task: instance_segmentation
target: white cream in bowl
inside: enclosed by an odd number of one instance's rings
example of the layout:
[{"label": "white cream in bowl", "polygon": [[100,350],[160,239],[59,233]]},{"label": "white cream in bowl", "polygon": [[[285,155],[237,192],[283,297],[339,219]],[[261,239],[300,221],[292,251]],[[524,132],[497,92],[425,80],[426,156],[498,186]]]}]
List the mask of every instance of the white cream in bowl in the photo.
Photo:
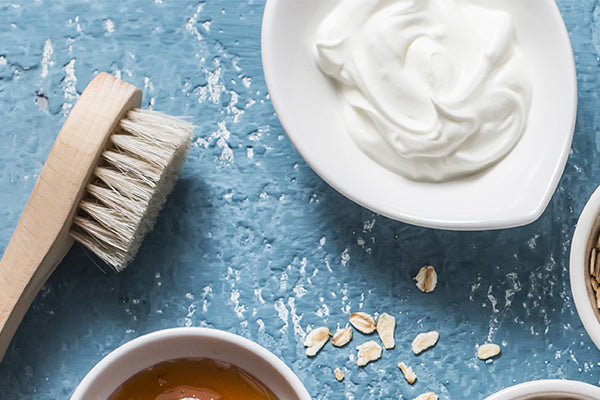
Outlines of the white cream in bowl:
[{"label": "white cream in bowl", "polygon": [[443,181],[475,173],[501,160],[512,150],[524,132],[527,125],[532,93],[532,79],[529,65],[517,39],[512,19],[507,12],[487,7],[484,3],[471,4],[460,0],[342,0],[320,24],[315,40],[316,62],[320,69],[335,81],[342,115],[349,134],[362,151],[385,168],[415,180]]},{"label": "white cream in bowl", "polygon": [[[340,4],[340,0],[267,0],[263,19],[261,48],[264,74],[272,104],[284,130],[303,158],[320,177],[345,196],[370,210],[394,219],[422,226],[458,230],[480,230],[512,227],[531,223],[542,214],[556,188],[567,159],[575,123],[577,97],[575,67],[567,30],[554,0],[497,0],[483,2],[486,8],[510,14],[519,46],[529,66],[531,81],[531,103],[526,127],[520,138],[504,158],[480,172],[450,181],[417,181],[401,175],[381,165],[363,151],[352,138],[340,104],[340,93],[333,80],[321,71],[315,59],[315,45],[322,22]],[[474,0],[461,0],[461,4],[483,4]]]}]

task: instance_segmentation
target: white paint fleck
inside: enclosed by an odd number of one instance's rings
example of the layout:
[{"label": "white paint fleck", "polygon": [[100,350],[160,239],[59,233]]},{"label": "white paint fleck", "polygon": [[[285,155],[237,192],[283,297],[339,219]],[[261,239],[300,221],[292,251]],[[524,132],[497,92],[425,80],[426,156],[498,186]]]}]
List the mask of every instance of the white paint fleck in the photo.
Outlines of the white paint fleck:
[{"label": "white paint fleck", "polygon": [[536,248],[537,240],[540,236],[539,234],[535,234],[527,243],[528,243],[528,247],[532,250],[533,250]]},{"label": "white paint fleck", "polygon": [[306,267],[308,262],[306,257],[302,257],[302,258],[300,261],[300,271],[299,269],[300,274],[304,275],[306,272]]},{"label": "white paint fleck", "polygon": [[343,266],[346,266],[349,260],[350,260],[349,249],[347,248],[345,248],[342,253],[341,256],[341,262]]},{"label": "white paint fleck", "polygon": [[240,121],[241,117],[244,113],[244,110],[243,110],[235,106],[238,102],[239,98],[239,94],[231,89],[230,94],[231,98],[229,103],[227,107],[226,106],[227,114],[229,115],[233,115],[233,123],[237,123]]},{"label": "white paint fleck", "polygon": [[64,69],[65,73],[65,77],[63,81],[63,91],[65,100],[62,106],[62,111],[63,117],[67,115],[77,100],[79,96],[76,90],[76,86],[77,80],[75,73],[75,69],[76,59],[72,58],[65,66]]},{"label": "white paint fleck", "polygon": [[285,292],[287,288],[287,286],[288,274],[285,272],[283,272],[281,276],[279,281],[280,284],[279,289],[281,292]]},{"label": "white paint fleck", "polygon": [[322,236],[319,241],[320,245],[320,246],[324,246],[326,242],[326,237],[324,236]]},{"label": "white paint fleck", "polygon": [[199,147],[208,148],[209,144],[209,143],[206,139],[202,138],[198,138],[194,141],[194,145]]},{"label": "white paint fleck", "polygon": [[242,84],[247,88],[249,88],[252,82],[252,81],[251,77],[243,77],[242,80]]},{"label": "white paint fleck", "polygon": [[289,313],[286,307],[282,298],[280,298],[275,302],[274,307],[275,309],[278,313],[279,318],[283,321],[283,325],[280,331],[283,335],[287,334],[288,328],[289,323],[288,322]]},{"label": "white paint fleck", "polygon": [[185,315],[189,318],[192,318],[195,313],[196,313],[197,309],[197,308],[196,304],[190,304],[188,307],[187,311],[187,315]]},{"label": "white paint fleck", "polygon": [[105,30],[109,33],[113,33],[115,30],[113,21],[111,19],[107,19],[105,20],[104,21],[104,26]]},{"label": "white paint fleck", "polygon": [[477,282],[472,285],[471,286],[471,292],[469,296],[469,299],[472,303],[474,300],[474,295],[481,285],[481,277],[479,274],[477,277]]},{"label": "white paint fleck", "polygon": [[300,324],[302,317],[303,316],[296,313],[295,298],[291,297],[289,298],[288,299],[288,305],[292,319],[293,326],[294,330],[294,334],[302,339],[305,337],[305,332],[302,328]]},{"label": "white paint fleck", "polygon": [[76,16],[75,19],[76,26],[76,30],[78,33],[82,33],[82,29],[79,23],[79,16]]},{"label": "white paint fleck", "polygon": [[300,298],[309,292],[308,291],[308,290],[304,288],[305,287],[301,284],[297,284],[293,289],[294,293],[296,294],[296,298]]},{"label": "white paint fleck", "polygon": [[206,85],[199,88],[199,93],[198,102],[202,103],[206,101],[209,101],[214,104],[219,104],[222,94],[225,89],[222,79],[223,72],[221,67],[217,67],[214,71],[212,71],[205,69],[204,73],[205,73],[207,81]]},{"label": "white paint fleck", "polygon": [[376,220],[375,218],[371,218],[373,219],[364,222],[363,225],[363,231],[368,232],[370,232],[373,228],[376,222]]},{"label": "white paint fleck", "polygon": [[326,259],[325,261],[325,265],[326,265],[328,271],[331,273],[333,272],[333,270],[330,265],[329,260]]},{"label": "white paint fleck", "polygon": [[213,291],[211,287],[209,286],[205,286],[203,289],[202,300],[203,298],[203,312],[207,312],[208,310],[209,298],[208,300],[209,295],[211,295]]},{"label": "white paint fleck", "polygon": [[569,350],[571,360],[577,364],[579,364],[578,360],[575,357],[571,349],[570,352]]},{"label": "white paint fleck", "polygon": [[228,282],[229,281],[232,287],[235,285],[235,282],[238,282],[240,278],[240,272],[236,270],[235,270],[231,267],[227,267],[227,274],[225,278]]},{"label": "white paint fleck", "polygon": [[217,124],[218,128],[217,131],[213,132],[208,139],[208,143],[216,139],[216,146],[222,149],[220,157],[220,161],[232,162],[234,157],[233,155],[233,151],[229,145],[228,142],[231,134],[229,130],[227,129],[225,121],[219,121]]},{"label": "white paint fleck", "polygon": [[254,290],[254,293],[260,303],[265,304],[265,301],[263,297],[262,296],[262,288],[259,288]]},{"label": "white paint fleck", "polygon": [[6,57],[2,55],[0,55],[0,65],[3,66],[7,64]]},{"label": "white paint fleck", "polygon": [[230,300],[233,302],[234,306],[234,311],[239,318],[244,318],[244,314],[246,310],[246,308],[242,303],[241,305],[239,300],[240,296],[240,293],[238,289],[232,289],[230,296]]},{"label": "white paint fleck", "polygon": [[[322,303],[319,307],[316,312],[316,316],[317,315],[322,318],[328,317],[330,315],[329,308],[324,302],[322,302]],[[322,298],[321,301],[322,301],[324,300]]]},{"label": "white paint fleck", "polygon": [[209,32],[210,30],[211,20],[208,20],[206,21],[201,24],[203,28],[204,28],[206,32]]},{"label": "white paint fleck", "polygon": [[154,88],[152,83],[149,77],[144,77],[144,87],[149,89],[150,90],[154,90]]},{"label": "white paint fleck", "polygon": [[46,77],[49,73],[49,68],[55,64],[53,57],[54,50],[52,42],[48,37],[44,43],[41,62],[41,78]]},{"label": "white paint fleck", "polygon": [[258,332],[263,333],[265,330],[265,324],[263,320],[261,319],[257,319],[256,322],[259,327],[258,330]]},{"label": "white paint fleck", "polygon": [[270,128],[267,124],[266,126],[262,126],[257,129],[256,131],[249,134],[248,139],[251,141],[258,141],[262,139],[264,135],[265,135],[269,132]]},{"label": "white paint fleck", "polygon": [[246,153],[248,158],[253,158],[254,156],[254,151],[253,147],[249,146],[246,149]]},{"label": "white paint fleck", "polygon": [[198,41],[202,41],[203,37],[198,30],[196,26],[196,25],[198,21],[198,17],[203,8],[204,4],[205,3],[200,3],[197,7],[192,17],[190,17],[185,26],[186,30],[194,35]]},{"label": "white paint fleck", "polygon": [[505,292],[505,309],[507,309],[511,306],[513,298],[515,294],[521,291],[521,285],[518,279],[518,276],[516,272],[513,272],[506,274],[506,281],[512,285]]},{"label": "white paint fleck", "polygon": [[342,295],[342,299],[341,297],[342,303],[346,303],[348,300],[348,284],[346,283],[344,283],[341,290],[340,291]]},{"label": "white paint fleck", "polygon": [[497,300],[493,294],[492,293],[493,287],[491,286],[489,286],[487,296],[488,300],[489,300],[492,307],[492,311],[495,313],[499,312],[498,311],[497,307],[496,309],[497,304]]}]

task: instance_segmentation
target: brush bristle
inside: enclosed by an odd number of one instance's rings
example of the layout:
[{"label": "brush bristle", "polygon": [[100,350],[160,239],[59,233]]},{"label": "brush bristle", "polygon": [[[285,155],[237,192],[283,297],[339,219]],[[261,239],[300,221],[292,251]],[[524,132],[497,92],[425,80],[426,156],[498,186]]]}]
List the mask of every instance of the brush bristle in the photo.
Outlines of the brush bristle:
[{"label": "brush bristle", "polygon": [[192,139],[193,125],[178,118],[169,116],[158,112],[134,109],[120,122],[118,131],[111,135],[107,149],[102,153],[100,162],[94,173],[91,183],[86,188],[87,192],[80,204],[71,229],[72,237],[92,251],[105,262],[118,270],[122,270],[135,255],[146,233],[151,230],[158,214],[172,189],[184,161]]}]

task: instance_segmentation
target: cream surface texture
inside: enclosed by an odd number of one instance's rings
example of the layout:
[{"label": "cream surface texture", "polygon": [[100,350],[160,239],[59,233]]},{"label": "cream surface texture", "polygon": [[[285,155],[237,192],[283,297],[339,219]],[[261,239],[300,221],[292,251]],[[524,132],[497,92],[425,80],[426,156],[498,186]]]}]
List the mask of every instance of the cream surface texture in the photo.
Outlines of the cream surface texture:
[{"label": "cream surface texture", "polygon": [[511,17],[507,12],[494,8],[494,2],[478,3],[455,0],[342,0],[322,22],[316,34],[316,62],[320,69],[334,80],[339,96],[343,118],[350,135],[362,151],[382,166],[410,179],[422,181],[446,181],[466,176],[483,170],[504,158],[515,146],[525,131],[532,97],[532,81],[530,69],[523,51],[519,46]]}]

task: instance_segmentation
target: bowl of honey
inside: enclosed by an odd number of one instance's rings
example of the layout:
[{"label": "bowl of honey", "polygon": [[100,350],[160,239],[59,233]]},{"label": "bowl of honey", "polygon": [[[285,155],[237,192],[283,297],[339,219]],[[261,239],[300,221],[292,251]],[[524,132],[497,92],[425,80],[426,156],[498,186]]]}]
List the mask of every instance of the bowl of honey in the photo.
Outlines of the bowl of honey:
[{"label": "bowl of honey", "polygon": [[249,340],[234,334],[214,329],[189,327],[161,330],[137,338],[116,349],[99,362],[85,377],[72,395],[71,400],[184,400],[188,399],[211,400],[311,400],[310,395],[290,368],[268,350]]}]

